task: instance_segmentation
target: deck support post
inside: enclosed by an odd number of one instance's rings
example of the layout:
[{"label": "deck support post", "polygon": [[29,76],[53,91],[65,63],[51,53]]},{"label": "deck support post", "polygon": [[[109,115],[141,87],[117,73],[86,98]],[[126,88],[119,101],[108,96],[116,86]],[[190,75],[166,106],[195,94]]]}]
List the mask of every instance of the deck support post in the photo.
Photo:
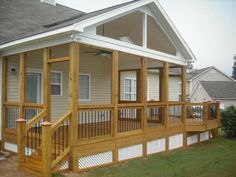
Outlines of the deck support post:
[{"label": "deck support post", "polygon": [[204,103],[203,101],[204,107],[204,119],[205,129],[209,128],[208,127],[208,123],[206,122],[208,122],[209,110],[209,105],[207,101],[205,101]]},{"label": "deck support post", "polygon": [[[141,97],[140,95],[141,101],[142,105],[143,103],[142,116],[142,123],[141,121],[142,126],[141,127],[143,128],[143,132],[145,132],[147,129],[147,118],[146,114],[147,110],[147,58],[141,58],[141,76],[140,81],[141,85],[140,90]],[[143,156],[146,157],[147,155],[147,151],[146,142],[143,142]]]},{"label": "deck support post", "polygon": [[[118,87],[118,74],[118,57],[119,59],[118,51],[113,51],[112,56],[112,71],[111,78],[112,76],[111,83],[111,102],[113,106],[111,125],[112,132],[112,136],[115,137],[117,136],[118,122],[118,101],[119,97],[118,92],[119,88]],[[116,145],[115,148],[113,150],[113,163],[117,163],[118,161],[118,149]]]},{"label": "deck support post", "polygon": [[183,140],[183,145],[186,146],[187,146],[187,139],[186,124],[187,112],[186,97],[186,74],[187,76],[186,70],[186,66],[182,66],[181,69],[181,88],[182,92],[181,93],[182,109],[182,122],[184,127]]},{"label": "deck support post", "polygon": [[1,134],[2,136],[1,149],[4,149],[5,137],[4,130],[6,122],[6,113],[5,115],[6,109],[4,104],[7,100],[7,57],[2,57],[2,99],[1,97],[2,101],[2,121]]},{"label": "deck support post", "polygon": [[44,108],[46,111],[46,116],[44,120],[45,121],[51,121],[51,84],[50,86],[51,78],[51,65],[48,61],[50,57],[50,52],[48,48],[44,48],[43,53],[43,83],[44,81],[43,90],[43,102]]},{"label": "deck support post", "polygon": [[162,85],[161,90],[162,88],[161,94],[162,92],[161,98],[161,102],[164,102],[166,106],[165,106],[163,115],[164,121],[165,128],[166,126],[167,128],[169,124],[168,111],[169,107],[168,103],[169,97],[169,63],[165,62],[163,68],[163,72],[162,76],[163,76],[162,80],[162,84],[160,85]]},{"label": "deck support post", "polygon": [[50,132],[52,123],[46,121],[42,123],[42,153],[43,175],[45,177],[51,177],[52,175],[52,167],[51,160],[52,152],[51,135],[50,137],[51,133]]},{"label": "deck support post", "polygon": [[25,89],[26,81],[25,83],[26,77],[26,55],[25,53],[21,53],[20,56],[20,60],[19,75],[19,79],[20,95],[20,101],[19,108],[20,106],[19,112],[20,118],[21,118],[25,119],[24,114],[24,110],[23,108],[25,100]]},{"label": "deck support post", "polygon": [[78,172],[78,160],[73,148],[78,142],[78,95],[78,89],[79,81],[78,83],[79,65],[79,43],[75,42],[71,42],[73,43],[70,43],[70,47],[69,51],[70,53],[69,76],[69,87],[70,105],[71,113],[70,132],[70,143],[72,151],[70,163],[70,167],[69,168],[74,172]]},{"label": "deck support post", "polygon": [[20,118],[16,120],[17,124],[17,148],[18,154],[17,152],[18,158],[18,168],[20,168],[21,164],[24,162],[25,158],[25,139],[24,135],[25,136],[26,120],[22,118]]}]

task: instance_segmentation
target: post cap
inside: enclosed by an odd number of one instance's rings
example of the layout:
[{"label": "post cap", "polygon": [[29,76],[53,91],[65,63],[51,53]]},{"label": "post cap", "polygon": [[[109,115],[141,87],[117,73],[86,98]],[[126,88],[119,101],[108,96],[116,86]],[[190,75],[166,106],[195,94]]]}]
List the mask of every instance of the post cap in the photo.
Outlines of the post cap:
[{"label": "post cap", "polygon": [[21,123],[23,123],[27,121],[25,119],[20,117],[20,119],[19,117],[16,121],[18,124],[18,122]]},{"label": "post cap", "polygon": [[45,126],[51,126],[52,124],[52,123],[48,121],[45,121],[40,125]]}]

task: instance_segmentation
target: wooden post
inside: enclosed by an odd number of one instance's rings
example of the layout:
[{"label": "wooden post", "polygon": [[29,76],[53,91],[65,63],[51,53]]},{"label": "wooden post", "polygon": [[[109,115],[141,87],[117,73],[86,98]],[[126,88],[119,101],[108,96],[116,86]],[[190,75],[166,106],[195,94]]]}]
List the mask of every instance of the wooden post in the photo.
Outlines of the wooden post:
[{"label": "wooden post", "polygon": [[221,113],[220,106],[220,100],[216,100],[216,104],[217,118],[218,126],[220,126]]},{"label": "wooden post", "polygon": [[51,139],[51,135],[50,131],[52,123],[46,121],[42,123],[42,153],[43,175],[45,177],[51,177],[52,175],[52,165],[51,161],[52,153],[51,149],[52,149]]},{"label": "wooden post", "polygon": [[184,126],[184,134],[183,132],[184,138],[183,136],[184,140],[184,146],[187,146],[187,139],[186,124],[187,112],[186,97],[186,68],[187,67],[183,66],[181,68],[181,89],[182,87],[181,91],[182,90],[181,94],[182,108],[182,122]]},{"label": "wooden post", "polygon": [[21,53],[20,56],[20,61],[19,76],[20,93],[20,101],[19,108],[20,106],[19,112],[20,118],[21,118],[25,119],[24,115],[24,111],[23,107],[25,100],[25,88],[26,82],[25,84],[26,76],[26,66],[25,68],[26,62],[26,55],[25,53]]},{"label": "wooden post", "polygon": [[118,55],[118,51],[114,51],[112,55],[112,73],[111,90],[111,102],[113,106],[113,110],[112,131],[113,137],[116,137],[117,135],[117,126],[118,116],[117,118],[118,112],[118,97],[119,99],[118,90],[118,60],[119,56]]},{"label": "wooden post", "polygon": [[5,113],[6,109],[4,105],[4,104],[7,100],[7,57],[2,57],[2,106],[1,104],[2,108],[2,123],[1,132],[2,138],[1,149],[4,149],[5,136],[4,132],[5,124],[6,115]]},{"label": "wooden post", "polygon": [[[147,59],[145,58],[141,58],[141,80],[140,78],[141,85],[140,89],[141,101],[142,105],[143,103],[142,118],[142,124],[141,128],[142,126],[144,133],[147,129],[147,115],[146,117],[147,111]],[[147,146],[145,141],[143,144],[143,156],[146,157],[147,155]]]},{"label": "wooden post", "polygon": [[70,168],[73,172],[77,172],[78,170],[78,160],[76,156],[76,153],[74,153],[73,146],[77,145],[78,141],[78,95],[78,89],[79,81],[78,83],[79,67],[79,43],[73,42],[71,43],[70,44],[70,64],[69,69],[70,67],[69,76],[69,88],[70,95],[69,93],[70,99],[71,118],[70,127],[70,142],[72,150],[72,158],[70,162]]},{"label": "wooden post", "polygon": [[207,101],[203,102],[204,104],[204,121],[205,127],[207,130],[208,125],[207,125],[209,113],[209,105]]},{"label": "wooden post", "polygon": [[22,118],[20,118],[16,120],[17,124],[17,146],[18,154],[17,152],[18,158],[18,168],[20,168],[21,164],[24,162],[25,158],[25,132],[26,124],[26,120]]},{"label": "wooden post", "polygon": [[163,118],[164,116],[164,123],[165,127],[168,127],[169,123],[168,111],[169,107],[168,103],[169,97],[169,63],[165,62],[163,68],[163,74],[162,85],[161,90],[162,88],[161,94],[162,92],[161,98],[161,102],[164,102],[166,105],[164,109]]},{"label": "wooden post", "polygon": [[46,116],[45,121],[51,121],[51,66],[48,62],[50,56],[49,55],[49,49],[47,48],[46,47],[43,51],[43,83],[44,81],[43,90],[43,95],[44,93],[43,100],[44,108],[46,111]]},{"label": "wooden post", "polygon": [[143,111],[142,117],[143,131],[146,131],[147,127],[146,113],[147,111],[147,60],[146,58],[142,58],[141,61],[141,88],[140,92],[141,96],[141,102],[143,105],[143,109],[142,113]]}]

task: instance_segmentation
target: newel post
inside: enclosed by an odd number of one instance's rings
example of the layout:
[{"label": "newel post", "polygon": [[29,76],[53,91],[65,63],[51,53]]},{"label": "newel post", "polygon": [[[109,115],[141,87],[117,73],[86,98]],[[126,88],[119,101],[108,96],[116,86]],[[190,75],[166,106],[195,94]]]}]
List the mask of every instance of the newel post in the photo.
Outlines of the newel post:
[{"label": "newel post", "polygon": [[50,132],[52,123],[47,121],[46,121],[42,123],[42,153],[43,175],[45,177],[51,177],[52,173],[51,164],[51,150],[52,146],[51,141],[51,134]]},{"label": "newel post", "polygon": [[17,142],[18,158],[18,166],[19,168],[24,161],[25,159],[25,137],[24,139],[25,134],[26,124],[26,120],[22,118],[20,118],[16,120],[17,124]]},{"label": "newel post", "polygon": [[205,101],[203,102],[204,106],[204,121],[205,127],[207,130],[207,125],[209,114],[209,105],[208,101]]},{"label": "newel post", "polygon": [[220,106],[220,100],[216,100],[216,105],[217,117],[218,127],[220,124],[221,113]]}]

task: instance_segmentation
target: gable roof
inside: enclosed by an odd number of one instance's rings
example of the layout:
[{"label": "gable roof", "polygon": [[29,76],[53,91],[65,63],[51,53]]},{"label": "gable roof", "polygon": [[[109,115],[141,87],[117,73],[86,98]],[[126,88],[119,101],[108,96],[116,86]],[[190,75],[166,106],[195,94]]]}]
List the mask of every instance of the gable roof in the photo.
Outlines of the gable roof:
[{"label": "gable roof", "polygon": [[[196,59],[194,55],[168,16],[157,0],[134,0],[129,2],[114,6],[94,12],[89,13],[85,13],[59,5],[55,6],[51,6],[43,3],[38,0],[20,0],[16,1],[10,0],[10,3],[6,0],[1,0],[1,7],[0,11],[5,20],[4,19],[3,24],[1,20],[0,38],[0,49],[6,49],[10,47],[18,45],[32,41],[57,35],[65,33],[70,34],[74,32],[83,32],[84,28],[110,19],[136,9],[143,6],[147,5],[155,14],[159,19],[160,17],[160,22],[163,27],[165,31],[167,31],[170,38],[174,39],[174,43],[181,52],[186,60],[192,61]],[[14,30],[14,31],[9,34],[3,32]],[[15,25],[14,23],[14,19],[18,19]],[[34,25],[35,21],[40,25]],[[9,26],[9,23],[14,24]],[[37,12],[35,16],[34,11]],[[65,12],[66,16],[63,12]]]},{"label": "gable roof", "polygon": [[205,67],[207,68],[196,69],[192,71],[187,74],[187,79],[190,80],[196,77],[202,73],[206,71],[210,68],[212,67]]},{"label": "gable roof", "polygon": [[38,34],[46,32],[67,26],[72,25],[81,21],[98,15],[132,3],[137,1],[133,1],[114,6],[90,13],[86,13],[57,4],[56,6],[50,5],[44,3],[39,0],[16,0],[18,1],[10,0],[1,0],[0,13],[0,45],[3,44],[20,39]]},{"label": "gable roof", "polygon": [[234,81],[200,81],[200,83],[205,90],[212,99],[236,99],[236,82]]},{"label": "gable roof", "polygon": [[211,69],[215,69],[217,71],[231,80],[234,81],[234,79],[233,79],[221,71],[215,67],[214,66],[210,66],[208,67],[203,68],[199,69],[196,69],[192,71],[187,73],[187,80],[192,80],[205,73]]}]

